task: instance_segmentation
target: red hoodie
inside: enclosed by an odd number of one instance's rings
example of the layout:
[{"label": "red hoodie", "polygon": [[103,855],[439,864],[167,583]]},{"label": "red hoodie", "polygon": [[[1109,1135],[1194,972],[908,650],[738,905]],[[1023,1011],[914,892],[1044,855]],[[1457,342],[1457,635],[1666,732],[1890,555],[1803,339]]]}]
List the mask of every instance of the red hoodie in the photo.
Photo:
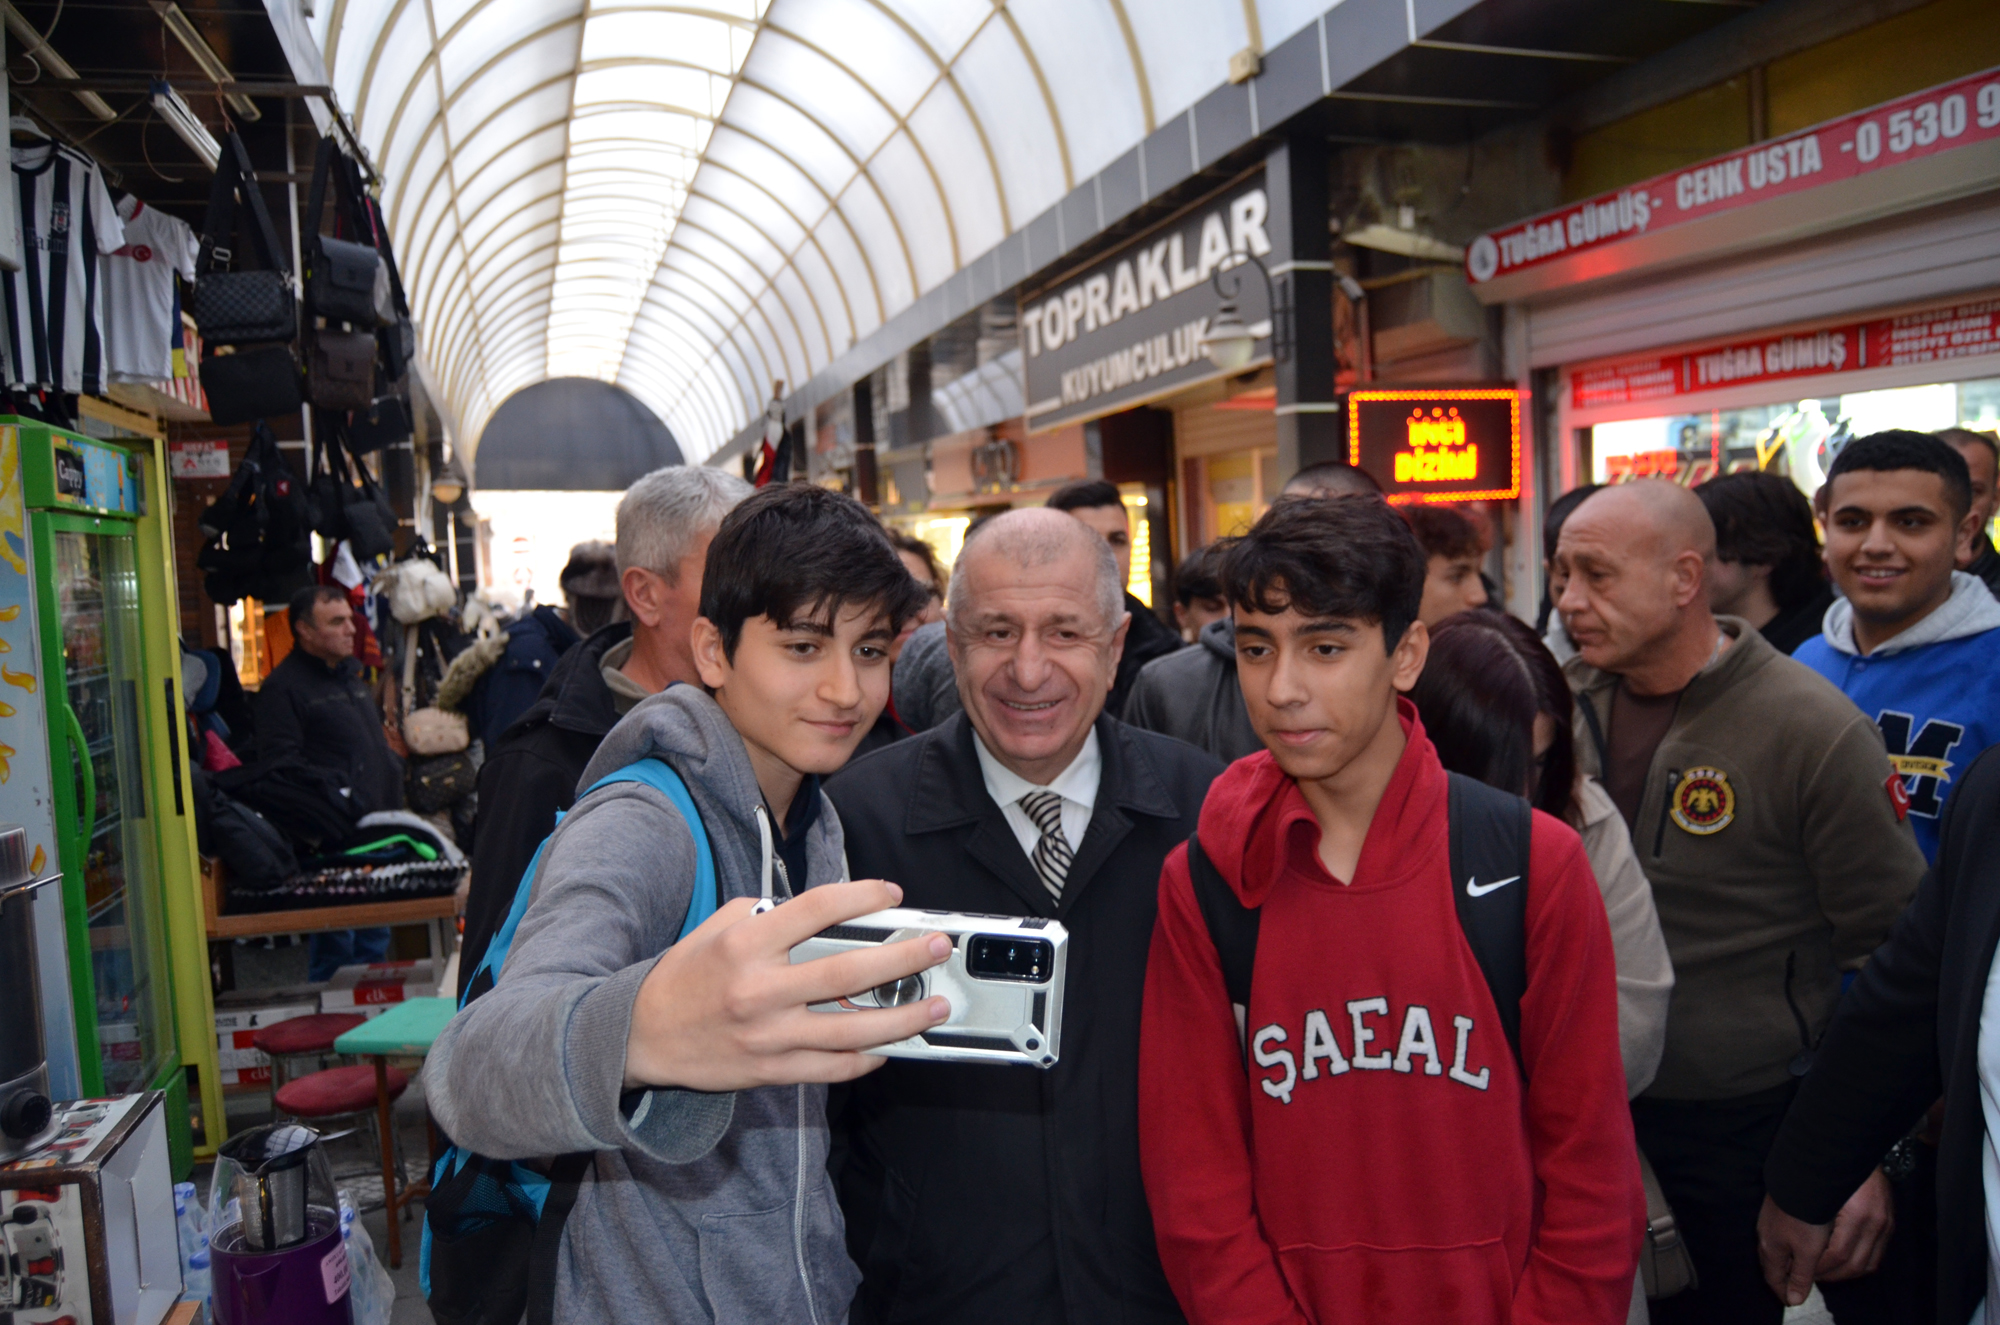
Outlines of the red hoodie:
[{"label": "red hoodie", "polygon": [[1533,817],[1526,927],[1528,986],[1521,1006],[1521,1068],[1517,1068],[1492,996],[1456,918],[1448,858],[1446,776],[1411,706],[1398,702],[1408,744],[1371,823],[1352,884],[1337,883],[1318,861],[1319,826],[1297,787],[1265,752],[1235,762],[1210,790],[1199,821],[1205,851],[1242,902],[1263,908],[1246,1026],[1252,1050],[1248,1075],[1216,953],[1191,889],[1183,847],[1166,860],[1147,975],[1140,1053],[1140,1136],[1143,1173],[1166,1274],[1193,1325],[1590,1324],[1623,1322],[1628,1311],[1645,1213],[1619,1050],[1613,951],[1601,898],[1576,833],[1550,816]]}]

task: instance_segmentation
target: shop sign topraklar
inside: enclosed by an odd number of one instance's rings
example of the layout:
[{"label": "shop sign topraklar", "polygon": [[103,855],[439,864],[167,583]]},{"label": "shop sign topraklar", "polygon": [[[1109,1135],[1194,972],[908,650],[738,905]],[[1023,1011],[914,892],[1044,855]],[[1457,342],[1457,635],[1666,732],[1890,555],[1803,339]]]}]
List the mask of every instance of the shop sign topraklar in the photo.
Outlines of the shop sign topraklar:
[{"label": "shop sign topraklar", "polygon": [[[1624,242],[1763,202],[2000,137],[2000,69],[1994,69],[1556,210],[1478,236],[1467,249],[1464,267],[1474,288],[1566,259],[1601,252]],[[1579,280],[1620,269],[1610,262],[1576,271]]]},{"label": "shop sign topraklar", "polygon": [[1029,428],[1038,431],[1106,414],[1220,374],[1204,351],[1204,336],[1224,300],[1211,281],[1218,269],[1235,269],[1222,280],[1235,283],[1237,313],[1258,340],[1257,356],[1268,354],[1269,316],[1266,288],[1259,274],[1243,265],[1244,256],[1266,259],[1271,253],[1264,175],[1261,169],[1099,262],[1021,300],[1019,313]]}]

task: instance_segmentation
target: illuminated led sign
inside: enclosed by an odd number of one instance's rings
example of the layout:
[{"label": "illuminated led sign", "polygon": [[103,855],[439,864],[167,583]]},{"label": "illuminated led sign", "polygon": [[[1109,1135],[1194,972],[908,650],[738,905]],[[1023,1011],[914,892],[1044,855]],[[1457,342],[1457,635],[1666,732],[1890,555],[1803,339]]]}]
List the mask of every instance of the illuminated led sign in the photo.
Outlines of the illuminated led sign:
[{"label": "illuminated led sign", "polygon": [[1349,461],[1375,478],[1393,504],[1512,499],[1519,494],[1520,398],[1515,390],[1504,388],[1437,388],[1402,390],[1357,390],[1348,395]]}]

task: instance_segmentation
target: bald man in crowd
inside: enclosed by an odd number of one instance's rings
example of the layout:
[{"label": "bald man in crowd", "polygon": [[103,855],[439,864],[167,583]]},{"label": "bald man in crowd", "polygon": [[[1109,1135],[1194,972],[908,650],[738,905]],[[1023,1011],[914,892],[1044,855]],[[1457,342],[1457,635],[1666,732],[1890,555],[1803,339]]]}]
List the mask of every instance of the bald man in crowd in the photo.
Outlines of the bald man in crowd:
[{"label": "bald man in crowd", "polygon": [[[1882,942],[1925,871],[1879,733],[1868,717],[1814,671],[1776,651],[1744,620],[1710,613],[1706,583],[1715,555],[1714,526],[1697,496],[1666,481],[1649,480],[1601,489],[1581,504],[1563,526],[1556,554],[1561,618],[1579,653],[1565,668],[1578,700],[1578,771],[1599,776],[1626,820],[1655,901],[1676,974],[1663,1059],[1653,1084],[1632,1106],[1637,1138],[1660,1180],[1694,1260],[1700,1287],[1652,1304],[1654,1325],[1779,1323],[1784,1308],[1763,1281],[1757,1260],[1756,1223],[1764,1192],[1764,1160],[1839,994],[1841,979]],[[1847,1204],[1816,1277],[1832,1282],[1871,1272],[1879,1261],[1890,1223],[1888,1187],[1879,1170]]]},{"label": "bald man in crowd", "polygon": [[1105,711],[1130,623],[1112,548],[1096,531],[1062,511],[1023,508],[984,522],[969,534],[952,572],[945,624],[960,708],[931,729],[852,763],[825,786],[841,818],[851,870],[901,884],[906,907],[1058,919],[1072,935],[1059,1060],[1051,1069],[894,1061],[838,1094],[828,1107],[837,1140],[836,1175],[851,1253],[864,1274],[849,1320],[1056,1325],[1178,1325],[1182,1316],[1162,1271],[1139,1169],[1137,1118],[1138,1018],[1164,857],[1192,833],[1206,790],[1222,765],[1190,745],[1122,724]]}]

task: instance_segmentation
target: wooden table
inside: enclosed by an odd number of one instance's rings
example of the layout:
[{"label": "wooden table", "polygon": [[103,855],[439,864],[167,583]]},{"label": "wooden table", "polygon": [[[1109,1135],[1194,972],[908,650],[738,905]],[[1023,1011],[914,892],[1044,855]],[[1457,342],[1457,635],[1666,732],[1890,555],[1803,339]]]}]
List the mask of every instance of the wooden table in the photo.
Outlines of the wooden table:
[{"label": "wooden table", "polygon": [[380,1153],[383,1165],[384,1205],[387,1222],[390,1268],[401,1266],[401,1239],[398,1216],[405,1205],[429,1193],[429,1167],[427,1163],[422,1177],[398,1195],[395,1183],[393,1123],[387,1081],[387,1064],[390,1057],[423,1059],[456,1010],[455,998],[421,998],[405,1001],[334,1040],[335,1053],[371,1058],[375,1072]]},{"label": "wooden table", "polygon": [[217,859],[204,857],[201,862],[204,920],[208,940],[224,940],[292,933],[309,933],[423,923],[429,932],[432,957],[442,959],[450,954],[450,942],[444,926],[452,922],[457,912],[457,898],[452,893],[436,897],[244,914],[222,914],[220,901],[225,890],[222,865]]}]

